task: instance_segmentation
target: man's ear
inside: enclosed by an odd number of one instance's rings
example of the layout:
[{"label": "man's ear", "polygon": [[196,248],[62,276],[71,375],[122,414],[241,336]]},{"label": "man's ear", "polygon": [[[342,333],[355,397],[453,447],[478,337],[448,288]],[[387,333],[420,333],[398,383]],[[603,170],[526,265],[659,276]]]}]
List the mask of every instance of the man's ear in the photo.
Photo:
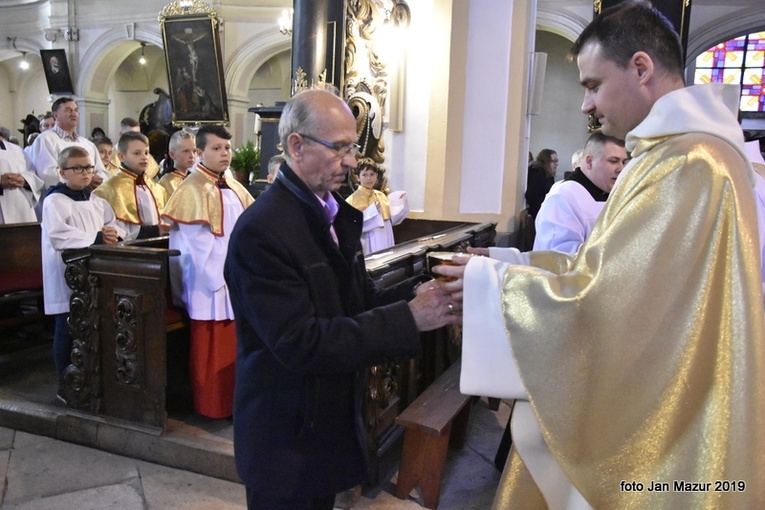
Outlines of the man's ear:
[{"label": "man's ear", "polygon": [[124,162],[125,158],[125,155],[121,152],[118,149],[117,155],[120,162]]},{"label": "man's ear", "polygon": [[289,134],[287,141],[287,150],[292,160],[297,162],[302,159],[302,151],[304,147],[304,142],[301,136],[296,133]]},{"label": "man's ear", "polygon": [[634,54],[630,60],[630,64],[635,70],[638,78],[641,84],[645,84],[651,79],[655,69],[654,63],[650,56],[645,51],[639,51]]}]

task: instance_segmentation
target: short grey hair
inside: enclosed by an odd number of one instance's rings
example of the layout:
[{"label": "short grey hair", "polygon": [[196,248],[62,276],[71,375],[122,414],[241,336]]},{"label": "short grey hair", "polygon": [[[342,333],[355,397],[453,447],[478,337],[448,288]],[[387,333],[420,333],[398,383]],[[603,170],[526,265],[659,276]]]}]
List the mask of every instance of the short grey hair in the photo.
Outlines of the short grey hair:
[{"label": "short grey hair", "polygon": [[329,94],[341,101],[338,95],[329,89],[314,88],[297,93],[286,104],[282,112],[278,128],[280,143],[282,149],[286,160],[291,160],[288,150],[288,139],[291,134],[295,133],[302,134],[312,134],[318,131],[320,119],[316,118],[313,106],[315,97],[319,94]]},{"label": "short grey hair", "polygon": [[177,150],[180,143],[184,140],[190,139],[195,140],[195,136],[192,132],[182,129],[181,130],[174,132],[169,141],[168,150],[173,151]]},{"label": "short grey hair", "polygon": [[285,160],[284,154],[279,153],[273,156],[269,159],[268,166],[268,175],[275,175],[279,169],[281,165]]}]

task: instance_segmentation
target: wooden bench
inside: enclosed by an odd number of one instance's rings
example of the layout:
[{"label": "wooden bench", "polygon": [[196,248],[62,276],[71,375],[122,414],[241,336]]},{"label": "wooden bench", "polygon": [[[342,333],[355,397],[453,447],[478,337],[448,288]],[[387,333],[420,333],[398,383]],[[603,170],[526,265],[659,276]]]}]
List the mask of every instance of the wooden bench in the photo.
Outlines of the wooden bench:
[{"label": "wooden bench", "polygon": [[458,449],[463,446],[472,397],[459,392],[459,383],[461,362],[457,361],[444,372],[413,402],[397,417],[396,423],[406,428],[398,477],[396,495],[400,499],[406,499],[413,488],[417,485],[421,487],[425,508],[436,509],[439,500],[442,476],[449,445]]},{"label": "wooden bench", "polygon": [[158,432],[164,431],[166,423],[167,353],[167,336],[169,332],[184,328],[187,321],[184,313],[172,308],[168,301],[169,271],[169,257],[178,255],[179,251],[167,249],[167,237],[112,246],[100,245],[64,253],[67,264],[67,284],[73,289],[69,321],[73,337],[73,351],[72,362],[65,371],[63,388],[70,406],[106,417],[114,418]]},{"label": "wooden bench", "polygon": [[[0,305],[4,312],[0,321],[0,330],[18,327],[38,321],[44,317],[42,301],[43,292],[42,280],[41,228],[39,223],[14,224],[0,225],[0,245],[3,251],[3,259],[0,265]],[[23,313],[21,308],[22,302],[34,302],[36,311],[32,313]]]}]

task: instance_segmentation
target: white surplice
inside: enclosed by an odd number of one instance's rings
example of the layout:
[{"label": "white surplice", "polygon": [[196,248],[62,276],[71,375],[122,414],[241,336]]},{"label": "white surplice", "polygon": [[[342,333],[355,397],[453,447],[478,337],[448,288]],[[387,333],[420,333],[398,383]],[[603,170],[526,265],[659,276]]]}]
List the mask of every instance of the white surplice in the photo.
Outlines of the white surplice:
[{"label": "white surplice", "polygon": [[234,320],[234,315],[227,287],[223,274],[223,264],[226,258],[229,238],[237,219],[245,209],[234,190],[222,188],[221,193],[223,200],[223,236],[213,236],[209,225],[204,223],[185,224],[173,221],[169,236],[169,248],[180,250],[181,256],[171,258],[171,282],[174,304],[185,307],[191,319],[198,320]]},{"label": "white surplice", "polygon": [[69,312],[69,300],[72,291],[67,285],[64,277],[65,265],[62,259],[62,251],[68,249],[84,248],[93,244],[102,228],[107,225],[116,227],[120,237],[125,236],[124,231],[118,226],[112,209],[107,202],[92,194],[90,200],[76,201],[61,193],[52,193],[47,197],[43,206],[41,245],[43,265],[44,312],[49,315]]},{"label": "white surplice", "polygon": [[3,189],[0,198],[0,224],[35,222],[39,221],[34,209],[41,197],[44,182],[32,171],[27,166],[26,158],[22,149],[14,143],[4,142],[6,150],[0,150],[0,175],[8,173],[20,173],[30,188],[23,187],[14,189]]}]

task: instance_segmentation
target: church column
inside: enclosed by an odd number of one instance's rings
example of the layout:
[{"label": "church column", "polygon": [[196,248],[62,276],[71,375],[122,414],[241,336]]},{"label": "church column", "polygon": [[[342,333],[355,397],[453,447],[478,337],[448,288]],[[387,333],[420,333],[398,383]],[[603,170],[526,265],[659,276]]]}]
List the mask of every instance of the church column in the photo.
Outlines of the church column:
[{"label": "church column", "polygon": [[233,137],[232,141],[232,147],[239,147],[249,140],[255,141],[255,137],[253,133],[253,115],[248,113],[249,99],[247,96],[233,96],[230,92],[227,97],[229,110],[230,126]]},{"label": "church column", "polygon": [[294,22],[292,38],[292,80],[291,93],[326,82],[342,90],[345,29],[345,15],[346,9],[345,0],[294,0]]},{"label": "church column", "polygon": [[78,134],[87,138],[90,137],[91,130],[95,127],[100,127],[108,132],[109,112],[109,108],[110,100],[105,98],[75,97],[79,111],[79,117]]}]

